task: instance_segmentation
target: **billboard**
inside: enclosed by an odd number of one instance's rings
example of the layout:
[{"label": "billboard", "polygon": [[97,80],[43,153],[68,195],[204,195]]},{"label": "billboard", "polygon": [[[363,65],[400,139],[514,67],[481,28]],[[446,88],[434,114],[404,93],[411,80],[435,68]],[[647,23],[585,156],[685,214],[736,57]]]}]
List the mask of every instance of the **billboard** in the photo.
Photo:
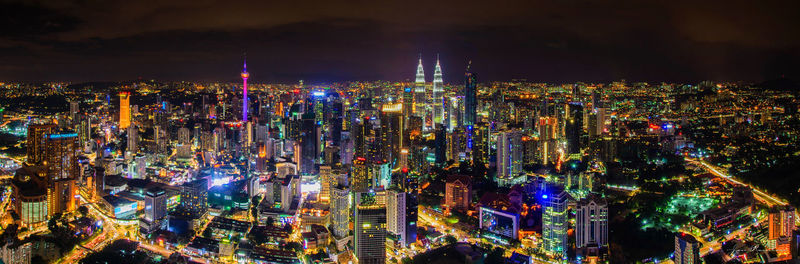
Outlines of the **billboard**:
[{"label": "billboard", "polygon": [[519,215],[506,212],[486,207],[480,207],[479,216],[479,222],[482,235],[493,238],[510,239],[515,239],[518,237],[519,225]]}]

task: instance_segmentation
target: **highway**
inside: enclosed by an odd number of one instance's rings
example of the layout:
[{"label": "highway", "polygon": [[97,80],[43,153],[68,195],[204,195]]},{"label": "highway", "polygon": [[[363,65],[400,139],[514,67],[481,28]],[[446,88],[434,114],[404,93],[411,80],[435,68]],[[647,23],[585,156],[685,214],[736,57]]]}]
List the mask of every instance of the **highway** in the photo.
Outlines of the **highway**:
[{"label": "highway", "polygon": [[746,184],[735,179],[731,176],[722,172],[722,169],[710,164],[706,161],[693,159],[688,157],[684,159],[688,162],[695,164],[699,164],[709,172],[717,176],[725,179],[732,184],[746,186],[751,188],[756,199],[765,204],[769,206],[780,205],[787,205],[788,203],[778,198],[769,195],[755,187],[751,185]]},{"label": "highway", "polygon": [[[781,205],[787,205],[788,203],[776,197],[771,196],[751,185],[738,181],[731,176],[722,172],[722,169],[710,164],[706,161],[693,159],[686,157],[686,161],[696,165],[698,164],[708,172],[716,176],[724,179],[730,183],[736,185],[746,186],[752,189],[755,199],[768,206]],[[715,251],[721,249],[720,243],[715,240],[711,242],[704,242],[700,250],[701,256]],[[736,237],[744,238],[744,233],[751,225],[747,225],[730,233],[725,235],[725,241]],[[759,225],[761,224],[765,224],[766,219],[760,219]],[[797,219],[797,223],[800,223],[800,219]]]}]

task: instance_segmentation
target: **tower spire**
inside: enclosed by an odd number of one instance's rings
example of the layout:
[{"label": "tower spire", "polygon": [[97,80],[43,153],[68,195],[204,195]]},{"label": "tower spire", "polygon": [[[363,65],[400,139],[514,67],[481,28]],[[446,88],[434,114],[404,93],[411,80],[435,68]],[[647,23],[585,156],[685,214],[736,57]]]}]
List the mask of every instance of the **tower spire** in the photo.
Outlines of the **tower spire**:
[{"label": "tower spire", "polygon": [[247,71],[246,56],[246,52],[244,55],[243,70],[241,74],[241,76],[243,80],[243,91],[242,112],[242,121],[246,123],[248,120],[248,112],[249,104],[247,92],[247,81],[249,77],[249,73]]}]

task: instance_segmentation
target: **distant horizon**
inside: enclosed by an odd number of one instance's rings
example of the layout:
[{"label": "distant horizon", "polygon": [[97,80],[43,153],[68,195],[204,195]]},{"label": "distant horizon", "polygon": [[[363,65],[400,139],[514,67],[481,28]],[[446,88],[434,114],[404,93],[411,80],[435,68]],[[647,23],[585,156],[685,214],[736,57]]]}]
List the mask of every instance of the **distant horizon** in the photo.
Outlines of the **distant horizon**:
[{"label": "distant horizon", "polygon": [[[658,84],[662,83],[667,84],[698,84],[706,81],[716,83],[740,83],[757,85],[765,82],[785,80],[797,85],[796,80],[791,78],[781,76],[776,78],[760,80],[702,80],[680,81],[637,80],[623,79],[600,81],[580,81],[562,82],[542,81],[520,78],[501,80],[482,81],[478,79],[478,84],[486,84],[500,82],[508,82],[523,81],[527,83],[535,83],[557,85],[562,85],[583,83],[588,85],[597,84],[610,84],[615,82],[624,81],[629,84],[639,83]],[[237,80],[170,80],[160,79],[142,78],[140,79],[108,80],[83,80],[77,81],[55,80],[40,80],[28,81],[6,80],[0,80],[0,82],[10,83],[31,84],[64,83],[71,85],[77,85],[95,83],[115,83],[138,82],[148,82],[173,83],[179,82],[198,83],[225,83],[234,84],[241,83],[241,79]],[[308,82],[302,79],[304,86],[323,86],[343,83],[366,82],[382,82],[405,83],[413,84],[415,80],[388,80],[379,79],[375,80],[346,80],[326,82]],[[264,82],[248,79],[248,84],[270,84],[293,85],[298,84],[300,80],[293,82],[280,81],[272,82]],[[464,82],[449,82],[445,81],[444,85],[464,85]],[[428,81],[426,76],[426,83],[431,83],[432,80]]]},{"label": "distant horizon", "polygon": [[763,81],[783,76],[800,80],[800,35],[792,34],[800,24],[793,11],[800,9],[800,1],[780,1],[760,3],[722,1],[647,3],[636,1],[590,2],[583,4],[540,1],[513,1],[500,5],[487,5],[465,1],[450,2],[346,3],[308,2],[293,4],[247,1],[232,3],[225,1],[176,1],[150,3],[109,1],[101,3],[78,1],[0,3],[0,33],[0,79],[26,82],[120,80],[141,78],[167,80],[221,81],[237,79],[245,52],[253,80],[288,83],[303,79],[310,83],[326,83],[353,80],[413,80],[419,54],[429,75],[439,54],[445,83],[460,83],[469,60],[480,82],[525,79],[548,83],[607,82],[623,79],[629,80],[685,83],[707,80]]}]

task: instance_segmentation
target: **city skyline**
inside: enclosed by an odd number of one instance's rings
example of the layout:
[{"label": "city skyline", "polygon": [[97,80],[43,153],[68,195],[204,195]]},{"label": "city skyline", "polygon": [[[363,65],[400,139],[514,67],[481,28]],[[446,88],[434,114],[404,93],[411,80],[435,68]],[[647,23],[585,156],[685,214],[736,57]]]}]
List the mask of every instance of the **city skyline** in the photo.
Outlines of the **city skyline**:
[{"label": "city skyline", "polygon": [[357,264],[467,263],[506,264],[728,264],[757,263],[800,264],[800,84],[800,36],[794,34],[800,2],[590,1],[530,1],[482,2],[460,1],[349,2],[193,1],[10,1],[0,2],[0,264],[208,263]]}]

